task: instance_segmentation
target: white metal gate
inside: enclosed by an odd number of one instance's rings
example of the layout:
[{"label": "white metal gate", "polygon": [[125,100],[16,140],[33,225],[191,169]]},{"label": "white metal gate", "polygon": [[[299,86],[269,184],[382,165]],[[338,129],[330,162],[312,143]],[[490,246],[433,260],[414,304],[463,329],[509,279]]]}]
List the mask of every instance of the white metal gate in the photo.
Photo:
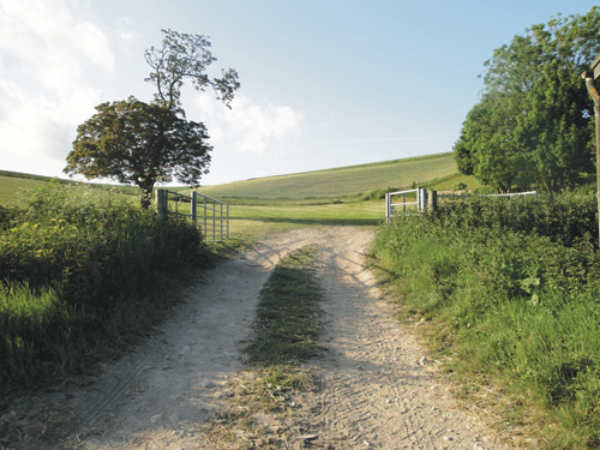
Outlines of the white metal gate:
[{"label": "white metal gate", "polygon": [[156,194],[156,206],[159,214],[164,216],[169,214],[181,216],[190,218],[194,224],[200,229],[205,240],[215,242],[222,241],[229,238],[230,231],[229,210],[229,204],[200,193],[194,191],[189,195],[163,189],[157,189]]},{"label": "white metal gate", "polygon": [[386,222],[389,223],[394,216],[402,215],[403,216],[424,211],[426,209],[427,201],[427,191],[422,188],[413,189],[386,193]]}]

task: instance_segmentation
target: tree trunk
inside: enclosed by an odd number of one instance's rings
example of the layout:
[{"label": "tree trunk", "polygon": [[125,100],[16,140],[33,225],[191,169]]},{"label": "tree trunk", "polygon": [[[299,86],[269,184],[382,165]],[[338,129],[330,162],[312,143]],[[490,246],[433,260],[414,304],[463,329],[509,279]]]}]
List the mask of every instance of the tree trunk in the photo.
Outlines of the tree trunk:
[{"label": "tree trunk", "polygon": [[153,185],[149,185],[151,186],[140,186],[140,188],[142,192],[140,201],[142,209],[147,209],[151,206],[152,200],[152,195]]}]

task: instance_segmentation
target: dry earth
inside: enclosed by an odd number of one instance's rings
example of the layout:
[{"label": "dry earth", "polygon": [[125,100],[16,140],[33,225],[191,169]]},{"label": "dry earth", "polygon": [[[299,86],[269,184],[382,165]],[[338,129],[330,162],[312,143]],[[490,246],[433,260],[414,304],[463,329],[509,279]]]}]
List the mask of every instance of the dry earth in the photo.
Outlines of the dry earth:
[{"label": "dry earth", "polygon": [[[239,351],[240,344],[248,335],[254,317],[259,291],[277,262],[289,252],[308,244],[316,244],[320,247],[318,271],[325,293],[326,330],[322,342],[328,349],[326,357],[308,363],[321,382],[319,391],[302,394],[301,405],[290,418],[263,418],[263,422],[276,428],[284,420],[288,430],[311,431],[310,440],[292,439],[286,445],[293,449],[308,446],[327,448],[457,448],[474,449],[503,447],[474,415],[458,408],[442,379],[408,330],[395,319],[393,307],[383,299],[373,275],[366,267],[365,253],[374,235],[374,230],[357,227],[323,227],[296,230],[279,235],[257,244],[238,259],[230,260],[207,273],[189,293],[186,302],[154,336],[122,360],[104,366],[101,374],[83,385],[65,385],[55,392],[24,399],[12,415],[20,421],[20,447],[26,448],[145,449],[182,449],[207,448],[204,432],[208,423],[227,407],[227,387],[234,383],[242,367]],[[30,411],[23,417],[23,407]]]}]

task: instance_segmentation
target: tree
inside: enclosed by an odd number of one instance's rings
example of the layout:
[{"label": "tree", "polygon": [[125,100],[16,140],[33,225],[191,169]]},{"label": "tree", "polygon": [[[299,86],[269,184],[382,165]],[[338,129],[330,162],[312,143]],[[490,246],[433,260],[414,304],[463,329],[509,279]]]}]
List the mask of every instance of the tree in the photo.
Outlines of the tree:
[{"label": "tree", "polygon": [[527,184],[528,164],[517,139],[514,134],[505,130],[513,130],[516,126],[514,111],[514,105],[500,94],[496,93],[490,93],[483,96],[482,100],[471,109],[464,123],[459,141],[454,145],[454,153],[460,172],[468,174],[474,174],[482,183],[493,186],[500,192],[507,192],[516,186],[520,187]]},{"label": "tree", "polygon": [[145,52],[145,57],[152,70],[145,80],[155,83],[157,90],[152,104],[148,104],[131,97],[127,100],[101,104],[96,107],[97,113],[80,126],[64,171],[71,175],[79,172],[88,178],[109,177],[121,182],[138,185],[142,190],[141,205],[146,209],[150,205],[153,186],[157,182],[168,182],[174,179],[187,184],[198,185],[202,174],[208,173],[211,147],[207,142],[209,137],[203,123],[188,121],[181,106],[181,89],[185,79],[190,79],[195,89],[203,91],[208,87],[212,87],[218,98],[229,108],[235,92],[240,86],[237,73],[234,69],[222,70],[221,77],[210,78],[205,71],[216,59],[210,51],[211,42],[204,35],[191,35],[167,29],[162,31],[164,36],[161,48],[152,47]]},{"label": "tree", "polygon": [[73,149],[67,157],[67,165],[63,172],[71,175],[76,173],[83,174],[88,179],[101,177],[110,178],[122,183],[138,185],[142,191],[141,204],[142,208],[148,208],[151,203],[153,185],[157,182],[169,182],[175,179],[186,184],[197,185],[202,174],[206,173],[211,160],[210,153],[212,147],[207,143],[208,137],[204,124],[186,120],[174,111],[157,104],[148,104],[129,96],[128,100],[102,103],[95,108],[97,113],[78,127],[77,136],[73,144]]},{"label": "tree", "polygon": [[208,68],[216,59],[210,51],[211,43],[205,35],[193,35],[182,33],[169,29],[162,29],[163,39],[161,48],[152,47],[145,51],[145,58],[152,70],[145,80],[156,84],[155,102],[171,109],[180,107],[181,88],[185,79],[190,79],[194,88],[203,91],[211,86],[215,92],[218,100],[222,100],[229,108],[235,92],[240,86],[238,79],[238,73],[233,69],[221,70],[221,77],[210,78],[206,72]]},{"label": "tree", "polygon": [[578,182],[582,173],[593,171],[592,136],[590,122],[591,103],[578,76],[600,50],[600,8],[594,7],[586,15],[557,16],[545,24],[534,25],[522,36],[516,35],[510,44],[494,50],[492,58],[485,63],[487,70],[483,78],[485,87],[482,98],[467,116],[459,139],[453,147],[460,172],[472,173],[483,182],[501,191],[532,186],[542,190],[555,191]]}]

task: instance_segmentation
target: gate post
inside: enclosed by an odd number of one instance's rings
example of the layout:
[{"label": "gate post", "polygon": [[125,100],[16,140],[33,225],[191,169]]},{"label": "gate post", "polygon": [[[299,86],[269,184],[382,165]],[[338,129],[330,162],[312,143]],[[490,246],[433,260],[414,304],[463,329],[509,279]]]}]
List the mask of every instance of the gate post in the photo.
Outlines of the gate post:
[{"label": "gate post", "polygon": [[386,223],[389,223],[390,221],[390,195],[391,194],[387,193],[385,195],[385,205]]},{"label": "gate post", "polygon": [[418,188],[418,192],[417,190],[418,196],[418,212],[422,212],[426,211],[427,205],[427,190],[423,188]]},{"label": "gate post", "polygon": [[168,191],[161,189],[156,189],[156,209],[158,214],[161,219],[166,219],[168,214]]},{"label": "gate post", "polygon": [[437,192],[436,190],[432,190],[431,193],[431,210],[433,211],[437,210],[438,206],[438,201]]},{"label": "gate post", "polygon": [[191,207],[191,213],[193,225],[196,226],[197,220],[197,192],[193,190],[192,194]]}]

